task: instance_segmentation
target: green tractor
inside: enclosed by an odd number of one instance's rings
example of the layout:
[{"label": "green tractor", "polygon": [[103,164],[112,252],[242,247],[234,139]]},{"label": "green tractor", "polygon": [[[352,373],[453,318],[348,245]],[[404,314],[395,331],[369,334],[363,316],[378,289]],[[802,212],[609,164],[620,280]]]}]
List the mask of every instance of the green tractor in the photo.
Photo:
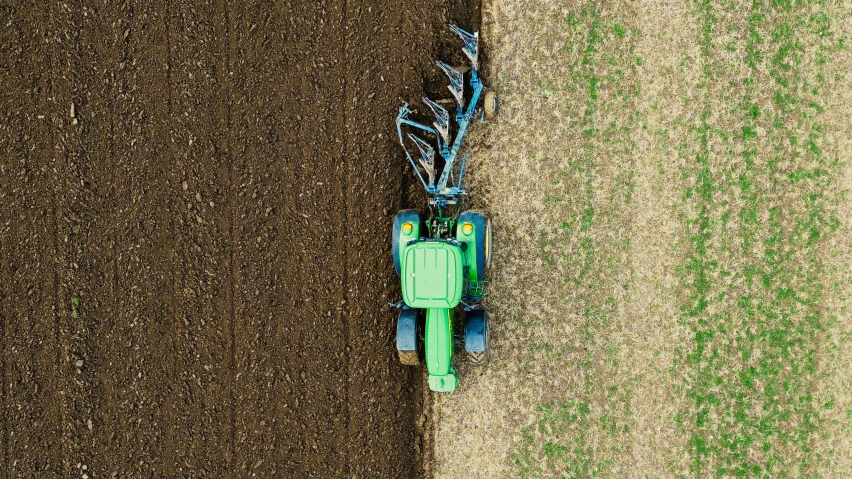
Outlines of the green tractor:
[{"label": "green tractor", "polygon": [[[490,337],[487,313],[479,304],[487,292],[485,276],[490,264],[492,243],[491,223],[486,214],[476,211],[465,211],[462,184],[466,157],[462,154],[455,185],[451,185],[456,175],[454,167],[467,127],[477,114],[490,119],[496,112],[496,95],[485,90],[478,76],[478,34],[472,34],[452,25],[452,30],[461,37],[465,45],[463,51],[472,64],[469,71],[471,94],[466,98],[463,85],[464,73],[441,62],[437,63],[450,79],[449,88],[457,104],[455,138],[450,140],[450,114],[437,102],[424,98],[423,102],[430,108],[436,120],[431,127],[412,121],[408,117],[412,112],[406,103],[401,109],[396,121],[399,140],[410,162],[429,196],[429,215],[425,220],[418,210],[406,210],[398,213],[393,220],[392,247],[395,270],[400,277],[403,300],[392,305],[401,309],[397,326],[396,346],[402,364],[416,366],[424,359],[428,372],[428,383],[431,391],[452,392],[458,387],[458,378],[451,364],[457,339],[454,333],[454,310],[463,308],[465,315],[463,342],[469,360],[476,366],[486,365],[490,357]],[[408,133],[406,138],[420,151],[419,167],[408,150],[403,131],[409,129],[419,130],[433,138],[438,148],[418,136]],[[435,149],[444,160],[441,174],[436,182]],[[483,108],[476,107],[481,99]]]}]

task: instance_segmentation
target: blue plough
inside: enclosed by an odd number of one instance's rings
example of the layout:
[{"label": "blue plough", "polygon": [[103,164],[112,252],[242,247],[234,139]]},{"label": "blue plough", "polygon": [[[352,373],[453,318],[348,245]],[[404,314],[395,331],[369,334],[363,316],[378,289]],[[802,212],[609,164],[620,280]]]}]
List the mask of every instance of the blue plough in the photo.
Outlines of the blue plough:
[{"label": "blue plough", "polygon": [[[444,107],[426,97],[422,98],[423,103],[430,109],[436,119],[431,127],[409,119],[408,116],[414,112],[406,102],[400,109],[396,121],[399,140],[411,165],[430,197],[430,206],[441,208],[458,203],[460,196],[465,194],[462,184],[467,157],[462,154],[458,174],[458,181],[454,183],[454,168],[467,128],[479,110],[477,106],[483,93],[484,85],[479,78],[478,47],[479,38],[477,33],[472,34],[452,24],[450,29],[461,38],[464,44],[463,52],[471,64],[469,84],[472,90],[468,101],[465,105],[464,86],[464,73],[438,60],[437,65],[447,76],[450,83],[448,87],[456,104],[456,119],[455,138],[451,139],[450,115]],[[414,134],[404,132],[403,126],[429,134],[433,137],[439,153],[445,162],[442,171],[436,183],[435,149],[429,142]],[[420,154],[419,163],[429,180],[427,182],[408,149],[406,138],[416,147]]]}]

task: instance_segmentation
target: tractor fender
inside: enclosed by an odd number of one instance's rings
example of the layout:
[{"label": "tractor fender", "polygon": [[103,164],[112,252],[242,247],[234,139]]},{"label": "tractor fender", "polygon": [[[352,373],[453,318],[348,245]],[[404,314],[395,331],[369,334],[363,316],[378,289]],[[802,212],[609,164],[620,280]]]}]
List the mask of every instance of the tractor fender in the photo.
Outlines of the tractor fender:
[{"label": "tractor fender", "polygon": [[[422,218],[420,214],[417,210],[403,210],[396,214],[394,218],[392,234],[392,250],[394,265],[397,275],[401,274],[401,249],[408,241],[418,239],[420,234],[420,225],[422,222]],[[407,235],[401,231],[402,225],[409,222],[412,223],[412,231]],[[403,241],[400,241],[401,236]]]},{"label": "tractor fender", "polygon": [[[469,210],[461,213],[457,222],[456,240],[467,245],[465,249],[468,259],[469,257],[468,265],[470,269],[470,280],[483,281],[487,270],[489,257],[488,257],[490,245],[487,240],[489,226],[488,217],[482,212]],[[470,235],[463,232],[463,227],[465,223],[469,223],[473,225],[473,231]]]}]

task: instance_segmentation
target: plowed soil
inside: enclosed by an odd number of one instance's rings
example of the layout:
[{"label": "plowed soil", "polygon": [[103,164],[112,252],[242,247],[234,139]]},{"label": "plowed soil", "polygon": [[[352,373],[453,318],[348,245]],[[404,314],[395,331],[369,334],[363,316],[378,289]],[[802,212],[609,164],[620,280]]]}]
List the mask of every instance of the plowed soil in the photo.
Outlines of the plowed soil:
[{"label": "plowed soil", "polygon": [[416,477],[422,472],[422,383],[419,371],[398,365],[393,350],[394,313],[385,304],[399,297],[389,250],[391,216],[406,205],[411,183],[393,134],[393,118],[401,101],[414,102],[440,78],[432,62],[450,45],[448,21],[478,29],[478,6],[440,0],[384,2],[368,0],[200,2],[54,2],[41,7],[13,0],[0,6],[0,320],[2,324],[2,469],[8,477],[222,477]]}]

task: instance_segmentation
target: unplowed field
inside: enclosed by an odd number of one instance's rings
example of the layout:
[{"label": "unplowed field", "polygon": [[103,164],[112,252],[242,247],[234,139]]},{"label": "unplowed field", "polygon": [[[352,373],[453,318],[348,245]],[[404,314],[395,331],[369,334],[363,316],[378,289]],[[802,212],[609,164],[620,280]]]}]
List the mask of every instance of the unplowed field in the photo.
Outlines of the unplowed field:
[{"label": "unplowed field", "polygon": [[0,5],[0,296],[2,409],[0,467],[7,477],[80,477],[84,471],[92,477],[417,477],[423,426],[420,373],[397,365],[393,349],[394,314],[384,304],[399,299],[389,254],[390,218],[404,203],[410,186],[392,133],[395,110],[402,100],[417,101],[424,87],[439,82],[432,61],[449,46],[448,21],[476,29],[476,5],[449,6],[443,0],[389,2],[364,0],[201,2],[54,2],[39,6],[15,0]]},{"label": "unplowed field", "polygon": [[476,208],[488,211],[494,224],[494,257],[487,300],[492,328],[492,360],[486,369],[459,364],[460,390],[433,400],[435,479],[658,478],[852,478],[852,104],[852,0],[490,0],[482,7],[490,83],[502,101],[498,119],[469,136],[470,176],[465,178]]}]

